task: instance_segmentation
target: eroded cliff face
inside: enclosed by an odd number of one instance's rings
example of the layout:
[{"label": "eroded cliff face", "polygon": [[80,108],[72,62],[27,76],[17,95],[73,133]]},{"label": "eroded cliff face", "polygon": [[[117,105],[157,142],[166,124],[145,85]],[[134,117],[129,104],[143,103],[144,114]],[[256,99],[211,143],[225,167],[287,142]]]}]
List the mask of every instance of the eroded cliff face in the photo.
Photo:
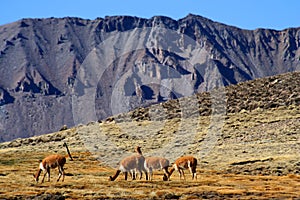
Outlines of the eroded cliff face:
[{"label": "eroded cliff face", "polygon": [[[146,106],[151,104],[191,95],[198,92],[207,91],[217,86],[229,85],[252,79],[299,70],[300,66],[300,28],[291,28],[279,31],[265,29],[245,30],[211,21],[200,16],[190,15],[177,21],[167,17],[158,16],[148,19],[126,16],[118,16],[86,20],[78,18],[71,18],[25,19],[0,27],[0,141],[10,140],[19,137],[26,137],[56,131],[65,124],[70,127],[76,124],[105,118],[113,114],[127,111],[139,106]],[[90,115],[89,111],[96,113]]]}]

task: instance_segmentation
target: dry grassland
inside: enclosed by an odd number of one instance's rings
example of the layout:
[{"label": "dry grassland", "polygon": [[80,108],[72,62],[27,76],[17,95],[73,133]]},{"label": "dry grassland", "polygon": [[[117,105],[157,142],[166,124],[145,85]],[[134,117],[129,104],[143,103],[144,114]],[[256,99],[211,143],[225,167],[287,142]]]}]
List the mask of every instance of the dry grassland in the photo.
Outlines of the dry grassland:
[{"label": "dry grassland", "polygon": [[97,199],[101,198],[144,199],[178,199],[221,198],[257,199],[280,198],[295,198],[299,197],[300,179],[300,175],[273,176],[251,175],[240,175],[209,170],[201,169],[198,170],[198,180],[192,181],[190,176],[187,175],[187,181],[179,180],[177,174],[173,176],[171,181],[165,182],[161,181],[162,173],[156,173],[155,180],[150,182],[144,181],[124,181],[121,176],[117,181],[113,182],[108,181],[108,176],[114,173],[112,169],[105,168],[87,152],[78,152],[74,153],[75,161],[68,160],[66,167],[67,176],[64,182],[54,182],[57,175],[57,170],[52,170],[52,180],[49,182],[35,184],[33,180],[32,174],[37,166],[36,159],[50,153],[43,152],[38,156],[28,152],[24,154],[20,152],[13,156],[10,151],[2,154],[1,166],[0,193],[2,198],[21,198],[38,196],[42,199],[62,196],[68,199]]},{"label": "dry grassland", "polygon": [[[291,106],[265,110],[242,111],[235,114],[230,114],[226,116],[222,132],[214,146],[207,155],[200,159],[201,155],[201,144],[205,140],[210,122],[209,116],[195,119],[172,119],[162,122],[157,121],[123,122],[118,123],[112,122],[92,123],[87,126],[83,126],[51,134],[25,139],[0,144],[0,199],[23,199],[27,198],[44,199],[192,199],[294,199],[300,198],[300,138],[299,134],[300,120],[299,106]],[[114,169],[101,161],[101,154],[108,154],[116,160],[120,160],[122,156],[110,152],[101,150],[101,144],[93,144],[95,149],[100,148],[98,155],[85,141],[96,141],[100,130],[107,136],[107,140],[111,141],[115,145],[131,152],[134,145],[141,145],[146,156],[163,145],[169,143],[180,123],[184,123],[185,127],[196,128],[197,134],[190,140],[190,144],[182,154],[194,154],[199,160],[197,172],[199,179],[192,181],[188,170],[186,173],[187,181],[179,180],[179,175],[175,172],[170,181],[162,182],[162,172],[155,172],[154,180],[150,182],[144,180],[124,181],[122,175],[114,182],[108,181],[108,177],[114,173]],[[68,158],[65,167],[66,175],[65,182],[55,182],[58,174],[57,169],[51,171],[52,178],[50,182],[35,184],[32,175],[38,167],[38,161],[47,155],[54,153],[67,154],[62,144],[67,141],[74,160],[72,161]],[[156,127],[163,127],[163,129],[155,130],[156,136],[150,130]],[[169,159],[172,163],[175,159],[170,155]],[[130,134],[131,131],[138,134]]]}]

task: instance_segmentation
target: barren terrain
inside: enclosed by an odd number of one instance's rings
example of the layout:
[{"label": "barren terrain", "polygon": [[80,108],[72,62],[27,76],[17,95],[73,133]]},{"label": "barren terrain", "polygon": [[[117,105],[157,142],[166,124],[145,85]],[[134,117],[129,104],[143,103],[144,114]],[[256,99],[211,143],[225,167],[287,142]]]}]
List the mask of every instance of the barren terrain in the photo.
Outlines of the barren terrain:
[{"label": "barren terrain", "polygon": [[[142,108],[126,114],[115,116],[104,121],[95,122],[54,133],[25,139],[20,139],[0,144],[0,198],[9,199],[22,199],[26,198],[43,199],[230,199],[298,199],[300,195],[300,142],[299,73],[295,72],[288,74],[243,83],[226,88],[227,102],[227,112],[225,116],[217,118],[223,120],[221,130],[216,130],[216,123],[212,123],[213,117],[208,93],[200,94],[196,97],[186,98],[179,104],[173,101],[147,108]],[[154,180],[150,182],[145,180],[125,181],[122,174],[115,182],[108,181],[108,177],[113,174],[116,166],[110,163],[118,162],[122,157],[121,151],[115,151],[111,146],[131,153],[136,145],[141,146],[145,156],[156,154],[165,155],[172,163],[178,155],[171,149],[165,154],[158,150],[169,145],[182,150],[181,155],[191,154],[198,158],[197,180],[191,180],[190,173],[186,171],[187,180],[180,180],[177,173],[172,174],[170,181],[162,181],[162,171],[155,172]],[[63,146],[64,142],[68,144],[74,160],[67,159],[65,167],[66,177],[64,182],[54,182],[58,173],[57,169],[53,170],[51,182],[35,183],[32,176],[38,168],[38,161],[47,155],[55,153],[67,155]],[[191,104],[194,100],[198,100],[199,114],[193,113],[185,103]],[[185,112],[191,111],[189,115],[183,116],[183,105]],[[177,138],[180,133],[183,139]],[[184,135],[188,136],[189,140],[185,139]]]}]

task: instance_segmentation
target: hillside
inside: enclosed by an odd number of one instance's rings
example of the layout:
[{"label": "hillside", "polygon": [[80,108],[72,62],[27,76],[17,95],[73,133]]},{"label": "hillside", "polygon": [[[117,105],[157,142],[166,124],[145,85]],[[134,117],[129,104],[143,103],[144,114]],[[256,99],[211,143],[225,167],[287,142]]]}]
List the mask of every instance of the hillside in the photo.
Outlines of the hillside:
[{"label": "hillside", "polygon": [[299,70],[299,59],[300,55],[299,38],[300,28],[291,28],[283,30],[271,30],[265,29],[245,30],[223,24],[195,15],[189,15],[182,19],[176,20],[162,16],[156,16],[148,19],[126,16],[115,16],[90,20],[71,18],[23,19],[0,27],[0,96],[0,141],[7,141],[21,137],[28,137],[56,131],[64,125],[71,127],[76,125],[104,119],[109,116],[130,111],[137,107],[143,107],[173,99],[189,96],[200,92],[209,91],[215,87],[234,84],[245,81]]},{"label": "hillside", "polygon": [[[300,164],[299,160],[300,140],[300,91],[299,87],[300,75],[299,71],[245,82],[213,91],[166,102],[108,118],[102,121],[95,122],[58,132],[24,139],[20,139],[0,144],[1,161],[0,166],[0,196],[15,199],[27,197],[39,199],[72,199],[76,198],[91,199],[202,199],[273,199],[299,198],[300,194]],[[180,181],[177,173],[171,177],[171,181],[165,182],[161,180],[162,172],[156,172],[154,181],[124,181],[122,176],[112,183],[107,180],[108,176],[113,174],[117,163],[126,153],[131,153],[135,145],[140,145],[145,155],[163,155],[173,162],[180,155],[193,154],[199,161],[197,171],[198,177],[197,181],[192,181],[189,172],[186,172],[188,181]],[[38,165],[38,160],[54,152],[66,154],[63,144],[65,142],[69,145],[74,161],[67,160],[66,169],[67,175],[64,183],[55,183],[53,178],[57,175],[57,171],[52,171],[52,182],[42,184],[35,184],[31,177]],[[227,113],[221,117],[220,107],[212,106],[214,93],[220,93],[225,90]],[[221,130],[215,119],[225,120],[221,123]]]}]

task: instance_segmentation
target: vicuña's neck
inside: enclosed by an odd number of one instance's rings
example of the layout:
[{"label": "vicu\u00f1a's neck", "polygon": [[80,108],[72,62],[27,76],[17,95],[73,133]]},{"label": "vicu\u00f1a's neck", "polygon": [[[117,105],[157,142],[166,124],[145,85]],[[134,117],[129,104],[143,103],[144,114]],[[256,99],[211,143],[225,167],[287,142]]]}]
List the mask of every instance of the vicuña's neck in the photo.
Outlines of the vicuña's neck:
[{"label": "vicu\u00f1a's neck", "polygon": [[110,177],[110,180],[113,181],[117,178],[121,171],[122,170],[117,170],[114,176]]},{"label": "vicu\u00f1a's neck", "polygon": [[142,152],[140,147],[136,147],[136,152],[141,155],[142,155]]},{"label": "vicu\u00f1a's neck", "polygon": [[35,179],[36,179],[40,176],[42,169],[38,169],[37,173],[35,175]]},{"label": "vicu\u00f1a's neck", "polygon": [[169,178],[175,170],[175,169],[176,168],[172,167],[169,172]]}]

